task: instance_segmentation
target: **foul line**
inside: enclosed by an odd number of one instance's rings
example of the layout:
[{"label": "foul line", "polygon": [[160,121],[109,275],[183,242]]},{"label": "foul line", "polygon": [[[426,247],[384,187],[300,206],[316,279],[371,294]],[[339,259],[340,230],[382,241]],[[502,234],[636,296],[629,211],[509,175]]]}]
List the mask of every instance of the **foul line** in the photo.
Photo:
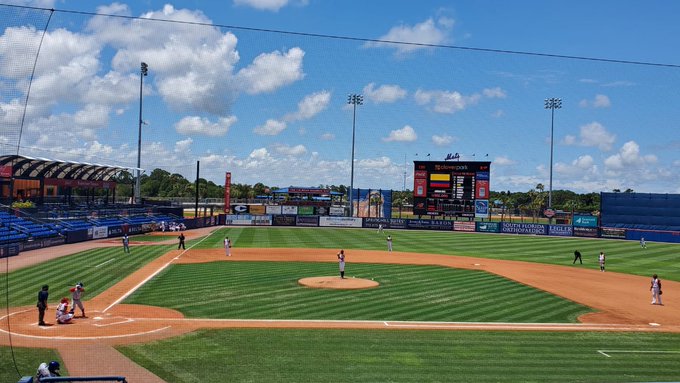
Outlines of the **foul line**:
[{"label": "foul line", "polygon": [[97,268],[106,264],[115,260],[117,258],[112,258],[114,259],[111,259],[96,266],[94,267]]},{"label": "foul line", "polygon": [[[101,336],[74,337],[52,336],[45,336],[29,335],[18,333],[13,332],[11,335],[25,338],[36,339],[61,340],[72,341],[91,340],[112,339],[129,337],[133,337],[142,335],[146,335],[156,333],[171,328],[171,326],[165,326],[165,327],[144,332],[125,334],[121,335]],[[4,329],[0,329],[0,332],[7,333]]]},{"label": "foul line", "polygon": [[106,312],[114,306],[118,304],[137,290],[151,279],[153,278],[188,251],[208,238],[212,236],[212,233],[202,239],[183,251],[177,256],[172,259],[165,264],[142,281],[124,294],[110,305],[101,312]]},{"label": "foul line", "polygon": [[607,357],[612,357],[608,354],[617,353],[623,353],[656,354],[680,354],[680,351],[666,350],[597,350],[597,352]]}]

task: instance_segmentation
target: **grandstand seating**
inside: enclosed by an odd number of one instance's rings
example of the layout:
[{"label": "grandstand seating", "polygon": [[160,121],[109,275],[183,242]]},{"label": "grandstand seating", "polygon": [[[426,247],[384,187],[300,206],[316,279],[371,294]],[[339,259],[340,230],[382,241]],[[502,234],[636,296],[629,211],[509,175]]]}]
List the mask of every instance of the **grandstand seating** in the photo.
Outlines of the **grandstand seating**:
[{"label": "grandstand seating", "polygon": [[5,244],[65,235],[67,231],[81,230],[99,226],[117,226],[151,224],[163,222],[167,224],[183,222],[183,218],[162,214],[141,213],[133,215],[121,215],[121,211],[111,210],[106,217],[98,214],[96,218],[89,217],[84,212],[78,211],[70,212],[66,215],[69,219],[49,218],[50,223],[46,223],[41,219],[35,220],[28,217],[19,217],[4,211],[0,211],[0,244]]}]

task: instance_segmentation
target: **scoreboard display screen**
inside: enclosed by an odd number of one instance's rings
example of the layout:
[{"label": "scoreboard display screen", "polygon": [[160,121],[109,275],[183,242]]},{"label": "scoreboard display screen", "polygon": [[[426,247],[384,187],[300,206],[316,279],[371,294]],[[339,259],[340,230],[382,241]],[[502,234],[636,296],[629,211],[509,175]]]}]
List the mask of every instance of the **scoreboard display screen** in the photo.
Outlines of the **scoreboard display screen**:
[{"label": "scoreboard display screen", "polygon": [[414,187],[413,191],[414,203],[414,214],[419,215],[470,217],[488,217],[488,204],[490,173],[490,162],[462,162],[414,161]]}]

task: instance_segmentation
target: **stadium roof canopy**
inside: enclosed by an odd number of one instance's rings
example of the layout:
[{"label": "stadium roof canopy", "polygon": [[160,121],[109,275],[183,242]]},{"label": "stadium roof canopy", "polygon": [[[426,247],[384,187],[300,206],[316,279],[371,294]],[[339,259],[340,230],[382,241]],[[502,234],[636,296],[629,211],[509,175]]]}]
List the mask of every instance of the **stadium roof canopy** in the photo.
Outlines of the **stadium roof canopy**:
[{"label": "stadium roof canopy", "polygon": [[38,179],[43,178],[100,181],[111,181],[113,177],[123,171],[138,170],[138,168],[124,167],[112,165],[67,161],[55,160],[16,155],[0,156],[0,168],[8,169],[0,173],[7,173],[11,172],[11,177],[18,178]]}]

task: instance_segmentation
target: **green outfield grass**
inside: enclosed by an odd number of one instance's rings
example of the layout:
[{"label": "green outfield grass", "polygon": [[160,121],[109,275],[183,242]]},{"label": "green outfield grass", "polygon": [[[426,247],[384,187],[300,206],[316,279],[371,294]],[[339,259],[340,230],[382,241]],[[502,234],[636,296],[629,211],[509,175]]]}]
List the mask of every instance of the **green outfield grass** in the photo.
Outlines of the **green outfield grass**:
[{"label": "green outfield grass", "polygon": [[481,271],[455,269],[436,266],[349,264],[346,269],[346,276],[377,280],[381,285],[377,288],[356,291],[344,290],[312,289],[300,286],[297,282],[300,278],[337,274],[337,263],[267,262],[213,262],[215,263],[174,265],[136,291],[123,303],[142,304],[174,308],[189,317],[207,318],[366,320],[521,322],[576,322],[577,316],[591,311],[586,307],[516,282]]},{"label": "green outfield grass", "polygon": [[[602,333],[500,332],[345,330],[308,330],[234,329],[230,330],[206,330],[163,341],[118,347],[125,355],[169,382],[482,382],[639,382],[680,380],[680,334]],[[627,352],[609,352],[610,358],[597,351],[619,350]],[[653,354],[644,351],[662,352]]]},{"label": "green outfield grass", "polygon": [[0,382],[17,382],[23,376],[35,376],[39,365],[44,362],[48,363],[53,360],[60,362],[61,366],[60,371],[67,376],[68,372],[57,352],[51,349],[35,348],[30,348],[14,347],[14,358],[17,363],[16,370],[13,365],[12,354],[10,347],[0,346]]},{"label": "green outfield grass", "polygon": [[[387,231],[393,238],[394,250],[398,251],[469,256],[497,259],[503,259],[563,265],[572,265],[574,250],[578,249],[583,255],[584,265],[578,267],[598,269],[597,256],[601,250],[607,254],[607,270],[625,273],[647,276],[657,273],[663,279],[680,281],[680,244],[656,243],[648,243],[648,249],[642,249],[637,242],[621,240],[549,237],[545,236],[517,235],[431,231],[391,230]],[[233,253],[237,253],[239,247],[275,247],[386,250],[386,234],[377,234],[376,230],[362,229],[318,228],[238,227],[221,229],[199,244],[197,248],[221,247],[224,236],[229,236],[233,241]]]}]

